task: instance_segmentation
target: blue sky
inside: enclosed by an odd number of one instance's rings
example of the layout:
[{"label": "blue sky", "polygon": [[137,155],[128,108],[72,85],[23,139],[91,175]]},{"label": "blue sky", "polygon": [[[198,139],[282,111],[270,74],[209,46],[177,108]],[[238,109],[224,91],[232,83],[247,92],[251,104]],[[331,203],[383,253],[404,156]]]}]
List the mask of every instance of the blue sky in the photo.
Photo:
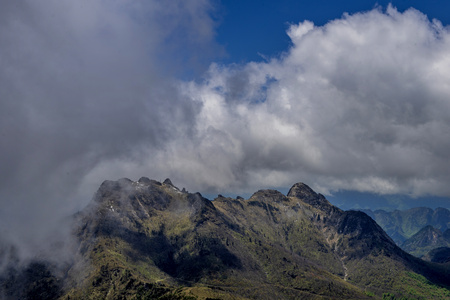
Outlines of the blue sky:
[{"label": "blue sky", "polygon": [[436,0],[426,1],[414,0],[392,1],[373,1],[369,0],[353,1],[331,1],[327,0],[309,1],[282,0],[278,1],[263,0],[259,1],[255,0],[243,1],[229,0],[220,2],[219,9],[220,22],[217,31],[217,41],[226,47],[228,55],[221,60],[226,63],[240,63],[246,61],[259,61],[265,56],[271,57],[286,51],[290,44],[290,39],[285,33],[289,25],[305,20],[309,20],[320,26],[332,20],[341,18],[344,13],[352,14],[371,10],[377,6],[384,10],[390,3],[401,11],[412,7],[421,11],[431,19],[436,18],[446,25],[450,23],[450,5],[448,1]]},{"label": "blue sky", "polygon": [[[364,12],[376,9],[384,10],[391,5],[402,11],[412,8],[416,9],[427,16],[430,20],[437,19],[445,26],[450,23],[450,2],[446,1],[331,1],[322,0],[314,2],[285,0],[281,1],[222,1],[219,7],[219,24],[217,30],[217,42],[224,46],[227,54],[216,61],[225,64],[236,63],[240,64],[251,61],[264,61],[274,57],[278,57],[287,51],[292,44],[286,32],[290,26],[304,20],[309,20],[318,26],[322,26],[333,20],[341,18],[344,13],[352,14]],[[416,206],[443,207],[449,207],[449,198],[443,197],[423,196],[413,199],[406,195],[397,196],[393,194],[385,196],[374,193],[362,193],[342,190],[334,192],[328,199],[346,209],[353,208],[381,208],[389,210],[396,209],[404,209]]]}]

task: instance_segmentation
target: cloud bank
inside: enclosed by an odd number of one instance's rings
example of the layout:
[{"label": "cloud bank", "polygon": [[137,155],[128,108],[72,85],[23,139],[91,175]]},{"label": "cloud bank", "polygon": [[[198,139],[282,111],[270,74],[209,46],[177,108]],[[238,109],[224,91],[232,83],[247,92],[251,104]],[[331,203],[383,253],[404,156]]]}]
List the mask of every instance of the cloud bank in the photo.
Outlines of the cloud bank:
[{"label": "cloud bank", "polygon": [[190,163],[205,161],[201,174],[209,174],[202,182],[216,187],[219,181],[225,187],[270,186],[285,186],[299,180],[309,182],[324,193],[342,189],[388,194],[400,193],[418,196],[427,194],[449,196],[450,164],[448,157],[450,146],[450,120],[448,116],[450,109],[450,37],[448,29],[436,20],[431,21],[419,11],[411,9],[401,13],[390,5],[385,12],[380,9],[353,15],[346,15],[321,27],[315,27],[313,23],[306,21],[291,26],[288,32],[293,44],[282,57],[265,62],[226,66],[212,65],[204,82],[185,84],[184,91],[192,101],[201,103],[201,110],[197,116],[194,142],[183,148],[175,140],[174,169],[183,169],[183,159],[189,157]]},{"label": "cloud bank", "polygon": [[169,176],[176,185],[204,193],[251,192],[261,188],[289,186],[302,180],[323,193],[344,189],[385,194],[400,193],[418,196],[428,194],[450,197],[450,163],[447,158],[450,151],[450,37],[448,28],[413,9],[401,13],[392,7],[342,17],[318,28],[308,21],[291,25],[288,31],[292,44],[281,57],[262,62],[229,65],[209,64],[222,49],[215,42],[214,4],[205,0],[181,2],[138,1],[25,1],[3,2],[0,18],[0,134],[2,141],[0,160],[2,168],[0,184],[0,236],[18,243],[37,243],[51,234],[57,222],[85,205],[103,180],[146,176],[159,180]]}]

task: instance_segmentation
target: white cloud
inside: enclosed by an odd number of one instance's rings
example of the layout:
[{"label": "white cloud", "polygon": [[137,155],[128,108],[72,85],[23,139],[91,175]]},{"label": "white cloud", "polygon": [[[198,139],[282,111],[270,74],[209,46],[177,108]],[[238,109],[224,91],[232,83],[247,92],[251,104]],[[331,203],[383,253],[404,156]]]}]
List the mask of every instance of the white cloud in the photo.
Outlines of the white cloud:
[{"label": "white cloud", "polygon": [[[294,45],[281,57],[268,62],[226,66],[212,65],[205,82],[186,85],[185,93],[192,101],[202,104],[196,121],[194,135],[190,142],[190,153],[203,153],[197,159],[206,171],[195,174],[200,179],[206,173],[210,179],[213,174],[226,174],[226,179],[203,185],[198,179],[199,189],[208,188],[247,190],[270,186],[287,186],[299,180],[307,181],[322,191],[349,189],[379,193],[393,193],[450,195],[448,184],[450,164],[446,158],[450,148],[449,89],[448,53],[450,49],[448,29],[436,21],[430,21],[421,12],[411,9],[402,14],[390,5],[385,12],[378,9],[369,12],[349,15],[318,28],[308,21],[293,26],[287,31]],[[171,163],[174,174],[184,169],[177,161],[183,159],[184,149],[166,157]],[[214,156],[218,152],[205,150],[204,143],[210,140],[221,140],[229,146],[222,146],[219,158]],[[182,149],[175,139],[173,149]]]}]

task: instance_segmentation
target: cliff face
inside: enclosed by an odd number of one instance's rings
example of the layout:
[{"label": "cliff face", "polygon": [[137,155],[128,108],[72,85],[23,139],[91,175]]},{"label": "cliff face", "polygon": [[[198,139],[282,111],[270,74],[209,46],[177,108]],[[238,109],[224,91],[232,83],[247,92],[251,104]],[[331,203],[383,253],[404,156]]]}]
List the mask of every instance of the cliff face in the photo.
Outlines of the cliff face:
[{"label": "cliff face", "polygon": [[275,190],[259,190],[248,199],[219,197],[211,202],[200,194],[181,191],[168,180],[162,183],[142,177],[137,182],[126,179],[104,182],[87,208],[76,216],[76,235],[79,241],[78,257],[64,275],[64,285],[58,284],[58,295],[63,299],[273,299],[360,299],[378,297],[387,292],[400,295],[421,297],[429,294],[430,289],[437,297],[450,295],[443,285],[450,285],[449,271],[442,267],[421,261],[403,252],[371,218],[362,212],[343,211],[333,206],[321,195],[302,183],[295,184],[286,196]]}]

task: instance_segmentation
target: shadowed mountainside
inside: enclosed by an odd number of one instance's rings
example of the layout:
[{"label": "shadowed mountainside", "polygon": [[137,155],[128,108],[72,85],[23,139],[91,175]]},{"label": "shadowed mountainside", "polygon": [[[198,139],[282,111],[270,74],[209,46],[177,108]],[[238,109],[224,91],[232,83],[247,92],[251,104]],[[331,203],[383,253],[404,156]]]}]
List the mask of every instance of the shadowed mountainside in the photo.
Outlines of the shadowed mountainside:
[{"label": "shadowed mountainside", "polygon": [[[168,180],[161,183],[144,177],[135,182],[128,179],[103,182],[91,204],[76,216],[76,235],[79,241],[78,257],[60,281],[52,281],[61,299],[367,299],[378,299],[384,295],[414,298],[438,298],[449,297],[450,273],[447,266],[422,261],[401,250],[371,217],[362,212],[340,210],[303,183],[296,183],[286,196],[275,190],[261,190],[253,194],[248,200],[228,198],[220,196],[213,201],[206,199],[200,194],[181,191]],[[3,291],[10,291],[5,284],[10,278],[5,276],[0,282]]]}]

